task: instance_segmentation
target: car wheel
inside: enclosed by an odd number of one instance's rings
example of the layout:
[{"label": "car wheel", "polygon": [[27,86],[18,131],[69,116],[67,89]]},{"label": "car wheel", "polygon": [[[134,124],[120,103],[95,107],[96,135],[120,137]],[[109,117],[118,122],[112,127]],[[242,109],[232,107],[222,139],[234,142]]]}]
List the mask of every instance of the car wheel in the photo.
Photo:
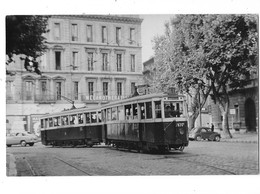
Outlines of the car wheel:
[{"label": "car wheel", "polygon": [[202,137],[200,135],[195,138],[196,140],[197,141],[201,141],[202,139]]},{"label": "car wheel", "polygon": [[220,141],[220,136],[215,136],[215,139],[214,140],[218,142]]},{"label": "car wheel", "polygon": [[29,143],[29,146],[33,146],[35,144],[33,143]]},{"label": "car wheel", "polygon": [[22,142],[20,143],[22,147],[24,147],[28,144],[24,141],[20,141]]}]

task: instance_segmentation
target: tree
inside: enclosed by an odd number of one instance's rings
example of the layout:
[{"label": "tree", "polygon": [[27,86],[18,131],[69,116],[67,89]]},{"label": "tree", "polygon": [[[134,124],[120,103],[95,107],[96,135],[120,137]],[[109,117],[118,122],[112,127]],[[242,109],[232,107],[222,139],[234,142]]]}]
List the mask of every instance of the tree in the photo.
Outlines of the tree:
[{"label": "tree", "polygon": [[247,85],[251,74],[254,72],[256,73],[258,57],[258,46],[257,17],[253,15],[209,15],[205,17],[205,26],[204,41],[201,43],[204,51],[205,68],[207,71],[206,77],[211,83],[212,92],[211,96],[215,103],[217,103],[221,111],[223,119],[222,127],[225,135],[226,136],[232,137],[229,130],[228,114],[230,101],[229,98],[229,93]]},{"label": "tree", "polygon": [[[8,65],[14,61],[14,55],[22,55],[21,59],[24,60],[24,67],[27,71],[34,72],[41,75],[36,58],[44,54],[47,48],[46,44],[46,38],[42,35],[49,31],[46,29],[48,22],[48,16],[6,16],[6,54],[7,58],[6,65]],[[8,70],[6,74],[11,74]]]},{"label": "tree", "polygon": [[[163,87],[168,84],[179,86],[180,89],[188,93],[195,89],[194,101],[198,105],[197,97],[202,96],[203,98],[199,107],[201,106],[210,94],[213,100],[220,108],[223,119],[222,127],[225,136],[232,137],[229,131],[228,117],[229,103],[229,92],[236,90],[243,87],[247,84],[251,73],[257,71],[258,47],[257,17],[254,15],[177,15],[171,22],[171,26],[166,26],[167,29],[165,34],[161,40],[157,39],[155,46],[155,58],[158,58],[157,69],[158,73],[157,79],[164,80],[158,83]],[[194,108],[194,117],[196,112],[200,109]]]},{"label": "tree", "polygon": [[153,87],[159,88],[159,90],[164,90],[171,86],[179,89],[179,91],[184,92],[191,98],[191,114],[189,117],[189,127],[194,128],[195,121],[199,114],[201,107],[203,107],[210,92],[210,88],[205,80],[205,72],[202,67],[202,59],[201,55],[196,55],[200,52],[200,48],[196,46],[199,44],[200,39],[201,29],[197,27],[201,24],[197,21],[202,16],[196,15],[187,18],[185,15],[178,15],[172,19],[171,24],[166,24],[165,35],[154,39],[155,47],[154,45],[155,55],[155,67],[153,68],[156,72],[154,78]]}]

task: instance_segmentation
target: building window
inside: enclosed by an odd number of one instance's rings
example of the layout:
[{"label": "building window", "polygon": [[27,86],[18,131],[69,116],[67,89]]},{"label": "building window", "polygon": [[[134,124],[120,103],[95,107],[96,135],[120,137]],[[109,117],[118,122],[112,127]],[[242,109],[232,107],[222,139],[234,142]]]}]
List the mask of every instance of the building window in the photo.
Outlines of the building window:
[{"label": "building window", "polygon": [[8,100],[10,100],[14,99],[14,89],[15,89],[13,81],[7,81],[6,86],[7,101]]},{"label": "building window", "polygon": [[78,86],[78,82],[74,82],[74,93],[73,91],[74,96],[74,100],[78,100],[79,89]]},{"label": "building window", "polygon": [[103,82],[103,96],[108,96],[108,82]]},{"label": "building window", "polygon": [[116,27],[116,42],[119,46],[120,43],[121,37],[121,28],[120,27]]},{"label": "building window", "polygon": [[123,83],[119,82],[117,84],[117,96],[122,96],[122,84]]},{"label": "building window", "polygon": [[122,54],[117,54],[117,63],[116,61],[117,65],[117,71],[120,72],[122,71]]},{"label": "building window", "polygon": [[43,96],[47,94],[47,82],[45,81],[41,81],[41,95]]},{"label": "building window", "polygon": [[78,66],[78,52],[72,52],[72,65],[74,71]]},{"label": "building window", "polygon": [[93,65],[93,58],[94,54],[92,52],[88,52],[90,53],[87,53],[88,57],[88,71],[93,71],[94,70]]},{"label": "building window", "polygon": [[135,70],[135,55],[131,55],[131,72],[134,72]]},{"label": "building window", "polygon": [[102,26],[102,43],[107,43],[107,38],[108,40],[107,35],[108,37],[107,31],[107,27],[106,26]]},{"label": "building window", "polygon": [[25,81],[25,100],[33,100],[33,81]]},{"label": "building window", "polygon": [[93,96],[94,94],[94,83],[92,82],[88,82],[88,90],[89,96]]},{"label": "building window", "polygon": [[56,82],[56,87],[55,85],[56,91],[56,98],[57,100],[61,100],[61,95],[62,87],[61,89],[62,83],[60,82]]},{"label": "building window", "polygon": [[71,37],[72,39],[70,40],[74,41],[78,41],[78,25],[76,24],[72,24],[71,29]]},{"label": "building window", "polygon": [[60,23],[55,23],[54,26],[54,39],[57,40],[61,40],[61,36]]},{"label": "building window", "polygon": [[47,54],[45,54],[41,56],[40,59],[39,64],[40,62],[40,68],[41,70],[45,70],[47,67]]},{"label": "building window", "polygon": [[133,44],[135,41],[135,28],[130,28],[130,44]]},{"label": "building window", "polygon": [[132,82],[131,85],[131,94],[134,94],[135,92],[135,87],[136,87],[134,82]]},{"label": "building window", "polygon": [[61,70],[61,52],[59,51],[55,51],[55,70]]},{"label": "building window", "polygon": [[106,53],[102,53],[102,70],[104,71],[108,71],[108,54]]},{"label": "building window", "polygon": [[93,30],[92,25],[87,25],[87,42],[93,42]]}]

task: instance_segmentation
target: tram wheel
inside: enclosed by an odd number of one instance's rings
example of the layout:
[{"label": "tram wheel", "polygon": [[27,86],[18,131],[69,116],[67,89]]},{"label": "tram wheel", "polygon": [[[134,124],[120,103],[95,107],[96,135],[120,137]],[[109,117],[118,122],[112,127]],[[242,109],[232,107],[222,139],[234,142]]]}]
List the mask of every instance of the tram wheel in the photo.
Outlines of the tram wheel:
[{"label": "tram wheel", "polygon": [[183,152],[183,151],[185,147],[183,146],[182,145],[179,149],[179,151]]}]

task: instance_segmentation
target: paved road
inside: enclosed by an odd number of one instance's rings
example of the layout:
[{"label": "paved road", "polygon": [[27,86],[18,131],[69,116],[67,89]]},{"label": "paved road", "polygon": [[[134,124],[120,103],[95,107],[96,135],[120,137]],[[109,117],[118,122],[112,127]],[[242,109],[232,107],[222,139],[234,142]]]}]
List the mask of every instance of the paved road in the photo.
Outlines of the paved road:
[{"label": "paved road", "polygon": [[72,148],[59,148],[45,147],[39,143],[32,147],[24,147],[14,146],[7,149],[8,162],[9,176],[100,176],[104,176],[153,175],[245,175],[258,174],[258,144],[237,143],[213,142],[204,141],[202,142],[190,142],[190,144],[183,152],[175,151],[165,154],[150,154],[131,152],[122,150],[118,150],[104,146],[89,148],[82,147]]}]

